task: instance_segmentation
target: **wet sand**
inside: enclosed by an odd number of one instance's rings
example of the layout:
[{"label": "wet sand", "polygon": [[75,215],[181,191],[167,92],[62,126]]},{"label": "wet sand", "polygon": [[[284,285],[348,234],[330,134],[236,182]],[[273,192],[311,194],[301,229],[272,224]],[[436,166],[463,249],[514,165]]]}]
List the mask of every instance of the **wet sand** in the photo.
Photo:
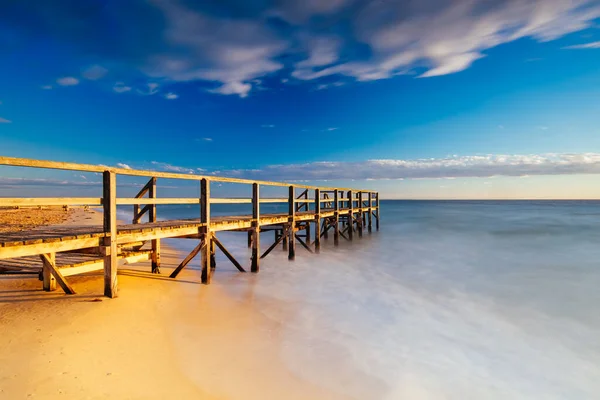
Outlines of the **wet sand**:
[{"label": "wet sand", "polygon": [[[260,275],[241,275],[235,272],[218,271],[212,285],[201,285],[196,261],[175,280],[168,279],[168,274],[184,256],[167,246],[163,246],[161,275],[151,275],[149,263],[124,266],[119,270],[119,297],[113,300],[102,297],[103,284],[101,272],[68,278],[78,293],[70,297],[59,290],[49,293],[41,291],[41,282],[35,278],[0,275],[0,399],[42,398],[93,399],[176,399],[339,399],[343,397],[301,379],[288,370],[281,360],[278,332],[282,329],[282,323],[265,317],[253,302],[252,284]],[[69,214],[67,224],[99,224],[101,214],[78,209]],[[229,296],[223,288],[229,280],[246,279],[248,291],[240,296]],[[271,304],[271,308],[278,308],[285,314],[286,304]]]}]

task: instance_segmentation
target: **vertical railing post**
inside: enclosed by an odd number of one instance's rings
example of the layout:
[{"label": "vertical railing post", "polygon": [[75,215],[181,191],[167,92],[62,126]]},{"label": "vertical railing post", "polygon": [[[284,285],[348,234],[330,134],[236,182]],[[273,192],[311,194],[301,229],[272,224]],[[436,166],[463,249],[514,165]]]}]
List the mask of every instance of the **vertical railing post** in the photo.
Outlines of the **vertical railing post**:
[{"label": "vertical railing post", "polygon": [[359,208],[358,213],[357,224],[358,236],[362,238],[363,232],[363,192],[359,190],[358,195],[358,202]]},{"label": "vertical railing post", "polygon": [[334,197],[334,245],[337,246],[339,245],[339,190],[335,188]]},{"label": "vertical railing post", "polygon": [[103,218],[104,236],[103,240],[104,268],[104,295],[110,298],[117,297],[118,290],[117,279],[117,269],[118,265],[117,252],[117,239],[116,198],[116,174],[111,171],[104,171],[103,176]]},{"label": "vertical railing post", "polygon": [[200,214],[200,222],[204,225],[203,229],[204,237],[204,244],[201,251],[201,281],[205,284],[210,284],[211,280],[211,269],[210,260],[211,242],[212,233],[210,229],[210,181],[205,178],[201,180],[200,203],[201,207]]},{"label": "vertical railing post", "polygon": [[368,195],[368,207],[367,224],[368,232],[371,233],[372,231],[372,192],[369,192]]},{"label": "vertical railing post", "polygon": [[296,246],[295,234],[296,227],[295,226],[295,190],[294,186],[289,186],[288,212],[288,260],[295,260],[295,250]]},{"label": "vertical railing post", "polygon": [[314,242],[315,249],[315,253],[320,253],[320,230],[321,214],[320,216],[321,208],[321,202],[320,189],[316,188],[315,191],[315,206],[314,204],[315,210],[315,244]]},{"label": "vertical railing post", "polygon": [[[151,242],[152,256],[152,273],[160,274],[160,239],[153,239]],[[157,177],[152,177],[150,182],[149,191],[149,198],[157,199]],[[151,203],[149,213],[149,222],[152,223],[157,222],[157,205]]]},{"label": "vertical railing post", "polygon": [[353,198],[353,193],[350,189],[347,193],[348,201],[348,238],[350,241],[353,240],[354,222]]},{"label": "vertical railing post", "polygon": [[252,188],[252,247],[251,268],[251,272],[255,273],[259,272],[260,246],[260,208],[259,183],[253,183]]},{"label": "vertical railing post", "polygon": [[376,230],[378,231],[380,227],[380,207],[379,192],[376,192]]}]

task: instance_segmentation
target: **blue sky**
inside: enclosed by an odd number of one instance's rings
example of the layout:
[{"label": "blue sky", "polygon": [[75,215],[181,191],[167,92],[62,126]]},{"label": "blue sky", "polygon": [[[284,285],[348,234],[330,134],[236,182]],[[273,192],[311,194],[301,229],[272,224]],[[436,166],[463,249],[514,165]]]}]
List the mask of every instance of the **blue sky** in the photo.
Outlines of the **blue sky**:
[{"label": "blue sky", "polygon": [[[376,2],[358,0],[260,1],[83,1],[8,1],[0,4],[0,155],[186,172],[198,172],[276,180],[297,180],[381,189],[385,196],[414,198],[599,197],[600,189],[590,191],[600,170],[600,4],[596,1],[560,1],[556,0]],[[47,173],[1,168],[4,178],[52,178]],[[565,179],[572,190],[564,194]]]}]

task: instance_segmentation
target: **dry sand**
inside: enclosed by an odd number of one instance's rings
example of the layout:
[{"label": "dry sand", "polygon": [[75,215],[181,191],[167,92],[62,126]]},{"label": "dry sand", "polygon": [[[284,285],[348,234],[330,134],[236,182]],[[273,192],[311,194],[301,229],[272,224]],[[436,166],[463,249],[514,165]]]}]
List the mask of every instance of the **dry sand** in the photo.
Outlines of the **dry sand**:
[{"label": "dry sand", "polygon": [[0,232],[19,231],[35,227],[63,223],[72,215],[74,210],[65,210],[61,207],[47,207],[43,209],[32,208],[10,209],[0,209]]},{"label": "dry sand", "polygon": [[[199,271],[193,267],[184,270],[177,280],[167,278],[170,271],[184,256],[163,245],[162,275],[152,275],[147,262],[119,269],[119,297],[113,300],[102,297],[103,282],[101,272],[69,278],[78,294],[69,297],[60,291],[46,293],[41,290],[41,283],[35,278],[0,276],[0,399],[42,398],[47,399],[340,399],[343,397],[295,377],[280,359],[281,344],[278,335],[283,323],[268,319],[254,306],[252,284],[261,275],[218,273],[211,286],[200,285]],[[71,224],[100,224],[99,213],[76,210],[68,217]],[[226,294],[223,287],[231,278],[247,281],[247,295],[233,297]],[[286,312],[286,304],[272,304],[273,309],[279,307],[282,314]]]}]

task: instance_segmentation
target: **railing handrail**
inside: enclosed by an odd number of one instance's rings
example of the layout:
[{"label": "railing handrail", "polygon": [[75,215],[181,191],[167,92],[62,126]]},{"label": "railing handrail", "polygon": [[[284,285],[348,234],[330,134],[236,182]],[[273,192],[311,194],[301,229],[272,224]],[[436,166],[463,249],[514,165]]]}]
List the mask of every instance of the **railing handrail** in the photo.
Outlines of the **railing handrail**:
[{"label": "railing handrail", "polygon": [[84,164],[33,159],[0,156],[0,165],[9,166],[48,169],[69,170],[73,171],[103,173],[106,171],[121,175],[154,177],[159,178],[193,180],[200,181],[205,178],[208,181],[228,183],[251,184],[256,183],[260,185],[286,187],[293,186],[297,188],[308,189],[315,189],[319,188],[321,191],[350,190],[354,192],[376,193],[375,191],[367,190],[361,190],[333,187],[303,185],[294,183],[245,179],[215,176],[154,171],[121,168],[99,165]]}]

